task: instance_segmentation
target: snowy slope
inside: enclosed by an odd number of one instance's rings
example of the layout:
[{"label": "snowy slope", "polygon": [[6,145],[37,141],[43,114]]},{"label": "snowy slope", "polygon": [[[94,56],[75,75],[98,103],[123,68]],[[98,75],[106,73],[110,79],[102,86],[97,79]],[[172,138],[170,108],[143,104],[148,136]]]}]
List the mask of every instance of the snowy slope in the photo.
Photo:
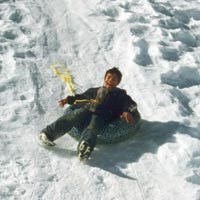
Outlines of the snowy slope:
[{"label": "snowy slope", "polygon": [[[160,0],[112,0],[108,1],[96,0],[89,1],[79,0],[75,1],[63,0],[50,1],[46,0],[0,0],[0,153],[0,199],[5,200],[20,199],[45,200],[49,199],[58,200],[72,199],[137,200],[200,200],[200,66],[200,0],[178,0],[174,1]],[[45,149],[37,144],[37,135],[43,127],[61,115],[63,111],[58,105],[58,100],[69,94],[64,83],[54,76],[50,68],[51,63],[59,62],[67,65],[73,76],[77,87],[77,92],[82,92],[91,86],[101,86],[105,70],[116,65],[124,74],[120,87],[125,88],[137,103],[144,122],[138,134],[131,139],[115,145],[98,146],[92,155],[92,159],[85,165],[75,157],[77,142],[67,135],[56,141],[57,145],[54,149]]]}]

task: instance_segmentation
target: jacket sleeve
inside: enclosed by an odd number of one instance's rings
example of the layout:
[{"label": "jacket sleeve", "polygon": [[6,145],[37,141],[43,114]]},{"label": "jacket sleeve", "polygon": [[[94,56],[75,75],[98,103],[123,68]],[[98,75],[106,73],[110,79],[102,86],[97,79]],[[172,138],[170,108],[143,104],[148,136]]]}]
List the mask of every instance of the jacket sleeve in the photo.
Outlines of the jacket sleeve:
[{"label": "jacket sleeve", "polygon": [[65,99],[67,99],[67,103],[71,105],[77,100],[90,99],[92,99],[96,97],[96,93],[97,89],[95,88],[91,88],[85,91],[85,92],[81,94],[77,94],[74,96],[69,96]]},{"label": "jacket sleeve", "polygon": [[125,94],[123,100],[123,107],[122,111],[125,112],[129,112],[133,114],[133,115],[137,113],[138,112],[137,108],[137,104],[136,103],[129,95]]}]

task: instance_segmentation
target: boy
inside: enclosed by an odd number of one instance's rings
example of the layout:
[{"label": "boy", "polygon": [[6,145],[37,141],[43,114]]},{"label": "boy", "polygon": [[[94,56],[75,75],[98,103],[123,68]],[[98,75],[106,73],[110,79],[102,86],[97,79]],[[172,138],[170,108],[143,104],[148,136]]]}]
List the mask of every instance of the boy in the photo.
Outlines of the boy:
[{"label": "boy", "polygon": [[134,123],[134,118],[140,115],[137,109],[137,104],[126,93],[126,91],[116,87],[120,83],[122,76],[121,72],[115,66],[114,68],[107,70],[104,77],[104,83],[102,87],[95,88],[91,88],[81,94],[77,94],[74,96],[69,96],[66,98],[59,101],[60,106],[62,107],[66,104],[70,104],[72,108],[72,113],[65,114],[54,122],[41,131],[39,138],[42,143],[49,146],[54,146],[55,144],[53,141],[64,135],[74,127],[81,130],[81,137],[78,145],[77,152],[79,159],[88,158],[96,145],[97,133],[102,127],[108,125],[108,123],[120,117],[128,123]]}]

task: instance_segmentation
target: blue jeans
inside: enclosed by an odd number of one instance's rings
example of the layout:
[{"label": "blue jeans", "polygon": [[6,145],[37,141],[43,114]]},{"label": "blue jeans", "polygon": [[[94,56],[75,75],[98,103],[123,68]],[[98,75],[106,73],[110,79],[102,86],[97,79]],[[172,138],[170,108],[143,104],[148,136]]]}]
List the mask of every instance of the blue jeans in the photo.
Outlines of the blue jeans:
[{"label": "blue jeans", "polygon": [[94,114],[90,111],[85,108],[78,108],[69,113],[64,114],[63,116],[59,118],[54,122],[49,125],[48,125],[42,130],[51,141],[53,141],[64,135],[74,127],[75,127],[80,130],[82,130],[80,141],[80,142],[84,140],[88,142],[92,150],[95,146],[96,144],[97,134],[101,128],[105,125],[105,123],[104,119]]},{"label": "blue jeans", "polygon": [[96,144],[97,136],[98,132],[100,132],[100,131],[103,127],[104,125],[105,127],[105,122],[103,118],[99,117],[98,115],[92,114],[90,121],[86,128],[82,131],[79,145],[81,142],[82,141],[87,141],[89,144],[91,148],[91,150],[93,150]]}]

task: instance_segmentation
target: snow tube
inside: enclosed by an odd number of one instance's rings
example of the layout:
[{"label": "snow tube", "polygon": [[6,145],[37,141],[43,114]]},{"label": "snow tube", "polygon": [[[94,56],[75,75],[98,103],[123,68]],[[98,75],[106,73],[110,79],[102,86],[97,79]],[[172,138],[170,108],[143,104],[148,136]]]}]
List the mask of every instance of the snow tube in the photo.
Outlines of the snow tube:
[{"label": "snow tube", "polygon": [[[99,131],[99,134],[97,134],[97,144],[110,144],[119,142],[123,141],[128,138],[135,134],[139,128],[141,123],[141,117],[139,116],[137,116],[134,124],[129,124],[119,118],[114,121],[110,123]],[[69,135],[74,138],[78,140],[79,139],[81,135],[81,131],[74,127],[71,131],[68,132]],[[72,110],[69,106],[66,110],[66,113],[68,113],[72,112]]]}]

